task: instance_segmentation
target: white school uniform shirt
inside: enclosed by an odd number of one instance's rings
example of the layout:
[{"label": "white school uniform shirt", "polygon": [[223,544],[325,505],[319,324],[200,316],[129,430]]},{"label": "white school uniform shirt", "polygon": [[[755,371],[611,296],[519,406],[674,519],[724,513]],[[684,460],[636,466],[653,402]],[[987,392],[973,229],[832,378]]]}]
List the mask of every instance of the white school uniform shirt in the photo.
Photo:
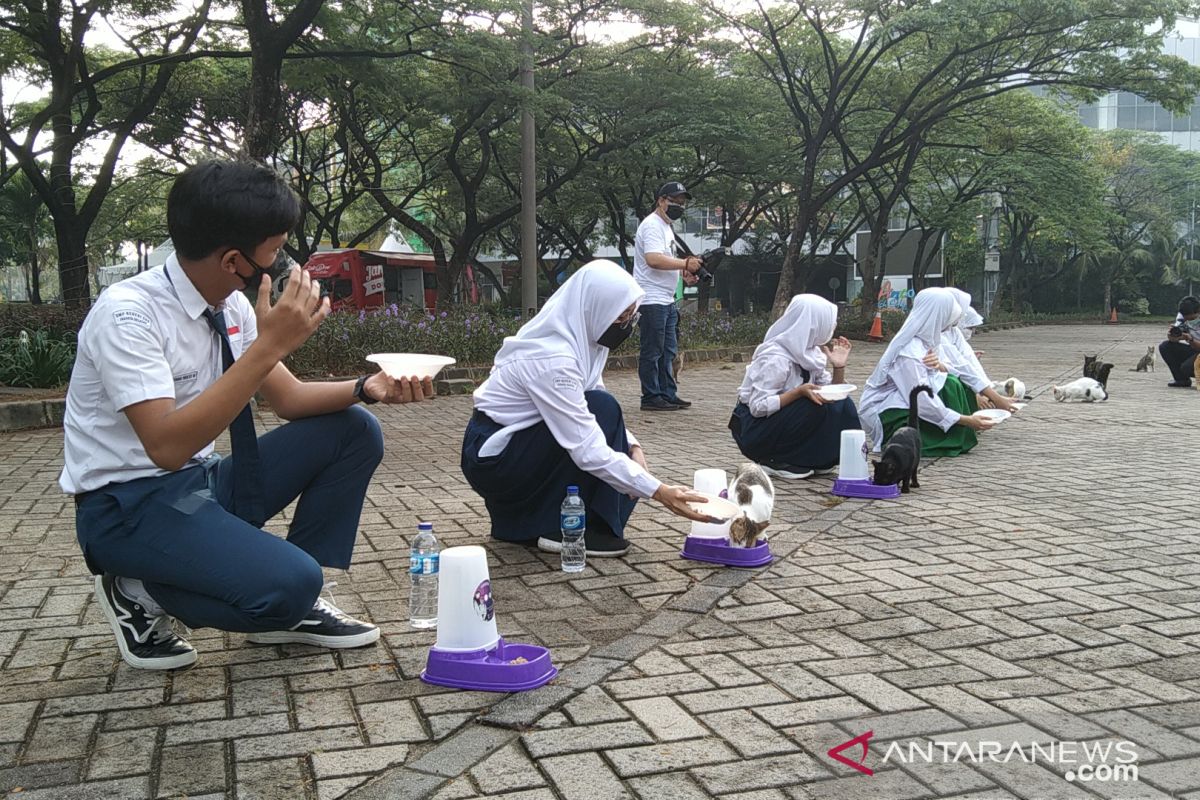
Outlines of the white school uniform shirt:
[{"label": "white school uniform shirt", "polygon": [[680,270],[665,270],[652,268],[645,260],[646,253],[658,253],[674,256],[674,233],[671,222],[663,219],[657,212],[653,212],[641,221],[635,234],[634,263],[633,277],[645,293],[642,304],[674,304]]},{"label": "white school uniform shirt", "polygon": [[[78,336],[78,350],[69,385],[64,422],[64,467],[58,483],[65,493],[76,494],[144,477],[168,474],[152,462],[122,409],[150,399],[173,398],[179,408],[192,401],[219,378],[223,371],[220,342],[202,313],[209,307],[172,254],[164,265],[126,279],[103,291],[85,319]],[[239,357],[258,336],[252,304],[238,291],[225,298],[222,307],[234,357]],[[213,452],[212,442],[193,455],[192,462],[199,462]]]},{"label": "white school uniform shirt", "polygon": [[804,383],[804,373],[808,374],[808,382],[818,385],[830,384],[832,376],[827,367],[827,355],[819,348],[832,338],[836,325],[837,305],[817,295],[801,294],[793,297],[783,315],[768,329],[763,342],[756,349],[738,392],[738,402],[745,403],[754,417],[767,417],[780,410],[780,394]]},{"label": "white school uniform shirt", "polygon": [[[643,293],[628,273],[611,261],[599,260],[590,262],[569,278],[550,298],[538,315],[502,345],[489,378],[474,392],[474,407],[503,427],[484,442],[478,454],[481,459],[502,453],[515,433],[543,422],[578,467],[622,492],[643,498],[651,498],[662,484],[627,455],[611,449],[595,417],[588,408],[584,391],[604,388],[601,375],[609,351],[594,342],[629,305],[636,303]],[[637,440],[627,431],[631,447]]]},{"label": "white school uniform shirt", "polygon": [[939,357],[949,369],[950,373],[955,375],[969,388],[977,394],[990,387],[991,382],[969,342],[974,327],[983,324],[983,319],[971,305],[971,295],[964,291],[956,288],[949,288],[950,293],[954,295],[962,314],[957,324],[942,336],[942,344],[939,350]]},{"label": "white school uniform shirt", "polygon": [[935,395],[945,386],[946,374],[924,366],[923,359],[928,349],[941,354],[943,334],[963,316],[955,295],[945,288],[929,288],[918,293],[906,321],[893,338],[866,384],[862,393],[858,410],[861,423],[874,452],[880,450],[883,443],[883,429],[879,417],[881,412],[895,408],[908,409],[910,391],[921,384],[930,386],[935,396],[931,398],[923,392],[918,396],[917,405],[919,417],[939,426],[944,432],[957,423],[961,415],[947,408]]}]

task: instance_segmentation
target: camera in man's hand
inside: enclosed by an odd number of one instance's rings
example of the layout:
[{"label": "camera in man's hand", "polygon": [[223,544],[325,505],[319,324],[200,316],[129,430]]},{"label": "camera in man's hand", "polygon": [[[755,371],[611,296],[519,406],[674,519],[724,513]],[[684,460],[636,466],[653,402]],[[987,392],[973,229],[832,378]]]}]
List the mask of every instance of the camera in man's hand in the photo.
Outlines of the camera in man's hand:
[{"label": "camera in man's hand", "polygon": [[711,284],[713,280],[713,273],[709,270],[715,270],[721,261],[728,252],[728,248],[722,247],[718,247],[705,252],[699,258],[701,263],[699,268],[694,273],[700,283],[707,285]]}]

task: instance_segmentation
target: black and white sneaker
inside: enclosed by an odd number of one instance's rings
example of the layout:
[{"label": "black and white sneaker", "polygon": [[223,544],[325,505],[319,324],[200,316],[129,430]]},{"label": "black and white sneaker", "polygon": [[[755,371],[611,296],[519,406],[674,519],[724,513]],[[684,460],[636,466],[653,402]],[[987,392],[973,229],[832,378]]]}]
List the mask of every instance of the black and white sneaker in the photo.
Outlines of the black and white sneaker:
[{"label": "black and white sneaker", "polygon": [[[595,558],[616,557],[622,556],[631,548],[627,541],[610,533],[593,530],[587,530],[584,536],[586,556]],[[562,549],[562,539],[561,532],[554,532],[539,537],[537,544],[539,549],[546,552],[559,553]]]},{"label": "black and white sneaker", "polygon": [[257,644],[299,643],[338,649],[362,647],[376,642],[380,636],[379,628],[375,625],[352,618],[320,596],[307,616],[290,630],[248,633],[247,640]]},{"label": "black and white sneaker", "polygon": [[95,595],[99,606],[115,634],[120,654],[125,662],[134,668],[162,670],[189,666],[197,660],[196,650],[172,629],[172,618],[165,614],[149,614],[142,605],[127,597],[118,589],[115,576],[106,574],[95,577]]}]

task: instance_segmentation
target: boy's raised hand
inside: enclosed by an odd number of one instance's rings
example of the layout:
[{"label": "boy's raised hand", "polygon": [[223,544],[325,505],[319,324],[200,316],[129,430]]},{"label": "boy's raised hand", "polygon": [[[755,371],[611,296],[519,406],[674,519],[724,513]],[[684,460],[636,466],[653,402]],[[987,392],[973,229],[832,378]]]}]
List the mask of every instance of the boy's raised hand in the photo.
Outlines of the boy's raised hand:
[{"label": "boy's raised hand", "polygon": [[255,308],[258,332],[258,340],[270,348],[277,360],[281,360],[302,345],[312,334],[330,312],[329,298],[322,298],[320,283],[310,277],[309,273],[295,265],[289,273],[287,282],[277,302],[273,306],[270,301],[272,283],[269,276],[264,275],[260,285]]}]

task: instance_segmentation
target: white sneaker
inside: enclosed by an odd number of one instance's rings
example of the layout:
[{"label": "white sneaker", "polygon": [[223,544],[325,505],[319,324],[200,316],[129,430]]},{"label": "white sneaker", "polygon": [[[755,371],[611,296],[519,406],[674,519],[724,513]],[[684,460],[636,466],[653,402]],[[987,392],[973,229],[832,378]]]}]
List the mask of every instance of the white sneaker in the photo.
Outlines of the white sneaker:
[{"label": "white sneaker", "polygon": [[808,478],[815,474],[813,470],[801,472],[795,472],[771,467],[764,465],[760,465],[765,473],[770,476],[788,480],[799,480]]}]

